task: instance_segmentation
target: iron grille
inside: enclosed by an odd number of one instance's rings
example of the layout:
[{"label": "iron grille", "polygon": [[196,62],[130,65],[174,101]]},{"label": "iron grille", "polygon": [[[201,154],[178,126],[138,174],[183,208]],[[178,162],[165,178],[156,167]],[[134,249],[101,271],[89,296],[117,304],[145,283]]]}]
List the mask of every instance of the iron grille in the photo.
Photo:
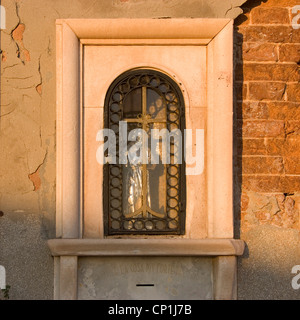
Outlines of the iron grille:
[{"label": "iron grille", "polygon": [[183,97],[179,86],[169,77],[157,71],[146,69],[138,69],[123,74],[114,81],[108,90],[105,101],[104,123],[106,128],[110,128],[115,132],[117,143],[117,164],[104,164],[104,219],[106,235],[131,234],[185,234],[185,167],[182,147],[182,164],[177,164],[174,160],[176,146],[171,138],[170,145],[170,164],[165,164],[160,163],[155,165],[139,164],[119,164],[119,142],[120,138],[119,121],[126,121],[129,133],[134,128],[143,128],[148,134],[152,128],[165,128],[169,130],[180,129],[182,133],[185,126],[185,114]]}]

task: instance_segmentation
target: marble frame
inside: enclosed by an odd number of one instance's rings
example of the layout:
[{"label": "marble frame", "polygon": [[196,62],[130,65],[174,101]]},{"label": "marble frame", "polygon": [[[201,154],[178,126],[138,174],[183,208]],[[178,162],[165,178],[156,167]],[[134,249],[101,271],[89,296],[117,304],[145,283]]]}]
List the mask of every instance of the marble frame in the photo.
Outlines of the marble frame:
[{"label": "marble frame", "polygon": [[[238,240],[233,239],[232,133],[233,123],[233,20],[229,19],[138,19],[139,28],[135,27],[136,19],[58,19],[56,24],[57,98],[57,169],[56,192],[56,240],[49,240],[49,246],[55,258],[55,299],[77,299],[77,257],[82,254],[73,250],[68,254],[55,255],[52,241],[60,241],[68,246],[68,239],[77,239],[84,247],[87,240],[82,238],[83,195],[82,142],[82,77],[81,53],[84,45],[102,42],[103,45],[119,44],[126,45],[130,44],[195,45],[203,45],[207,46],[207,168],[207,207],[209,208],[207,216],[207,239],[173,239],[187,243],[195,240],[199,245],[197,256],[206,255],[201,244],[209,242],[212,249],[215,244],[221,251],[213,250],[210,255],[214,257],[215,299],[236,299],[236,256],[241,255],[243,251],[243,244]],[[215,240],[239,242],[240,250],[222,253],[222,247],[218,247]],[[105,242],[114,254],[115,239],[109,239]],[[160,255],[168,255],[168,249],[164,250],[164,243],[169,239],[161,239],[162,250]],[[127,239],[134,245],[139,246],[140,239]],[[146,240],[148,250],[151,246],[151,241]],[[147,251],[142,250],[142,255],[147,255]],[[105,240],[99,239],[98,244]],[[153,28],[148,28],[150,22]]]}]

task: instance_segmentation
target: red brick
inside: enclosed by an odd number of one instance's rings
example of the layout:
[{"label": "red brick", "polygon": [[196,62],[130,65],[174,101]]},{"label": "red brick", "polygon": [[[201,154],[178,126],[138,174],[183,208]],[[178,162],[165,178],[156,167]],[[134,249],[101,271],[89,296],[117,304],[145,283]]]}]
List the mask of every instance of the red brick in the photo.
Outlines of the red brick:
[{"label": "red brick", "polygon": [[236,103],[236,107],[237,119],[242,119],[246,120],[251,119],[288,120],[300,120],[300,104],[295,102],[277,101],[270,101],[266,102],[260,101],[249,101],[243,102],[241,101]]},{"label": "red brick", "polygon": [[285,172],[288,174],[296,174],[300,175],[300,151],[299,149],[298,156],[294,157],[287,157],[286,156],[284,165],[285,167]]},{"label": "red brick", "polygon": [[292,29],[292,26],[256,26],[248,25],[250,26],[240,27],[239,30],[243,35],[243,40],[246,42],[262,42],[283,43],[300,43],[300,34],[299,30]]},{"label": "red brick", "polygon": [[282,139],[273,138],[269,138],[271,139],[264,139],[265,148],[267,156],[268,155],[274,155],[272,156],[278,155],[282,155],[285,147],[285,140],[281,138]]},{"label": "red brick", "polygon": [[286,135],[291,135],[296,136],[294,135],[299,136],[300,134],[300,121],[298,120],[288,120],[286,123],[285,129]]},{"label": "red brick", "polygon": [[[299,5],[299,0],[251,0],[251,1],[249,4],[254,7],[254,6],[267,7],[292,7],[296,5]],[[247,6],[247,4],[246,4],[243,6],[241,7]]]},{"label": "red brick", "polygon": [[287,89],[287,95],[288,101],[300,102],[300,81],[299,83],[293,84],[288,84]]},{"label": "red brick", "polygon": [[249,202],[249,198],[247,194],[246,193],[242,193],[241,198],[241,202],[240,200],[241,206],[241,211],[246,211],[248,208]]},{"label": "red brick", "polygon": [[249,99],[252,100],[282,100],[286,88],[286,84],[281,82],[253,82],[249,83]]},{"label": "red brick", "polygon": [[284,128],[284,121],[278,121],[258,120],[245,120],[244,122],[243,120],[242,131],[242,135],[245,137],[275,137],[284,136],[285,133]]},{"label": "red brick", "polygon": [[300,120],[300,107],[299,103],[280,101],[282,102],[269,102],[267,103],[268,107],[268,117],[269,119],[280,120]]},{"label": "red brick", "polygon": [[286,138],[257,138],[237,139],[237,151],[239,155],[264,155],[279,156],[292,157],[296,158],[299,156],[300,148],[300,137],[291,135]]},{"label": "red brick", "polygon": [[277,61],[278,57],[276,45],[268,43],[254,43],[244,42],[243,45],[243,57],[242,57],[244,61]]},{"label": "red brick", "polygon": [[248,157],[250,156],[245,156],[242,160],[242,172],[246,174],[280,174],[284,173],[284,170],[283,161],[282,157],[268,157],[254,156]]},{"label": "red brick", "polygon": [[296,135],[294,136],[290,135],[285,141],[284,148],[282,152],[282,154],[287,156],[290,157],[297,157],[299,156],[300,148],[300,137]]},{"label": "red brick", "polygon": [[242,77],[244,81],[262,80],[271,81],[300,81],[300,67],[296,64],[283,64],[269,63],[271,64],[263,63],[258,64],[256,63],[245,63],[243,66],[243,71],[241,75],[237,74],[237,80],[241,80]]},{"label": "red brick", "polygon": [[300,44],[283,44],[279,46],[279,57],[280,61],[287,62],[296,62],[296,63],[300,61]]},{"label": "red brick", "polygon": [[289,10],[286,8],[275,7],[267,8],[257,7],[252,10],[251,11],[251,20],[252,24],[288,24],[290,23]]},{"label": "red brick", "polygon": [[283,138],[279,139],[269,138],[249,138],[245,139],[239,139],[237,149],[238,147],[238,154],[249,155],[280,155],[282,154],[282,150],[284,146],[284,140]]},{"label": "red brick", "polygon": [[242,178],[243,189],[256,192],[273,193],[271,192],[291,193],[295,193],[300,192],[300,176],[264,176],[260,175],[250,176],[244,175]]},{"label": "red brick", "polygon": [[238,119],[268,119],[268,108],[267,103],[263,102],[258,102],[254,101],[256,102],[245,102],[240,105],[242,106],[239,105],[237,113]]}]

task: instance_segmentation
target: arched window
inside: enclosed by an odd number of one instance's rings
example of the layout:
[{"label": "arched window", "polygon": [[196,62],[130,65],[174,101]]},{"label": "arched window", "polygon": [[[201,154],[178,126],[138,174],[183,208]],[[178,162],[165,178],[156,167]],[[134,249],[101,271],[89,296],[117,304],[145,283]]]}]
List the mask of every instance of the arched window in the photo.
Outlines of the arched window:
[{"label": "arched window", "polygon": [[183,96],[179,87],[170,77],[157,71],[148,69],[136,69],[120,75],[112,84],[107,93],[105,101],[104,123],[106,128],[112,129],[116,136],[116,149],[117,153],[116,164],[104,164],[104,211],[105,235],[124,234],[185,234],[185,171],[182,142],[185,123],[184,117],[185,113]]}]

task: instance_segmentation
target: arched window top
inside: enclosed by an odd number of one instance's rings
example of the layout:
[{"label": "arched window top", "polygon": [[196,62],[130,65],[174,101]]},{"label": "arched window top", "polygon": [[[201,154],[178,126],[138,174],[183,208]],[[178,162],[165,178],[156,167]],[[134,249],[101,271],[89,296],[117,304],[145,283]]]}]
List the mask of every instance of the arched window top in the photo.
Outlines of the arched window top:
[{"label": "arched window top", "polygon": [[[166,104],[178,103],[178,107],[184,108],[184,100],[180,89],[176,82],[164,73],[150,69],[136,69],[134,70],[128,71],[120,75],[111,85],[106,95],[105,104],[106,108],[111,103],[111,112],[118,112],[117,105],[121,103],[123,108],[123,114],[125,118],[127,117],[134,116],[142,112],[142,88],[147,88],[148,93],[147,96],[147,105],[149,110],[147,110],[153,117],[158,116],[159,111],[158,109],[154,110],[153,105],[157,98]],[[170,106],[170,112],[175,111],[175,107]]]},{"label": "arched window top", "polygon": [[[116,79],[110,87],[106,96],[104,118],[105,127],[113,130],[116,134],[117,146],[117,164],[105,164],[104,169],[104,201],[105,229],[106,235],[121,234],[183,234],[185,223],[185,179],[182,152],[182,140],[178,143],[171,132],[179,132],[181,140],[181,133],[184,128],[184,103],[182,94],[178,85],[168,76],[160,72],[149,69],[137,69],[123,74]],[[147,146],[143,149],[143,161],[131,162],[123,162],[119,160],[124,158],[124,151],[117,143],[126,136],[127,143],[126,160],[128,153],[137,141]],[[163,140],[162,135],[156,141],[155,148],[153,148],[153,129],[161,133],[166,129],[169,134],[169,140]],[[120,132],[120,121],[126,124],[126,132]],[[142,132],[142,129],[146,136],[132,135],[132,132]],[[158,151],[156,157],[152,154],[154,149]],[[166,146],[168,153],[163,151]],[[162,143],[167,141],[167,145]]]}]

